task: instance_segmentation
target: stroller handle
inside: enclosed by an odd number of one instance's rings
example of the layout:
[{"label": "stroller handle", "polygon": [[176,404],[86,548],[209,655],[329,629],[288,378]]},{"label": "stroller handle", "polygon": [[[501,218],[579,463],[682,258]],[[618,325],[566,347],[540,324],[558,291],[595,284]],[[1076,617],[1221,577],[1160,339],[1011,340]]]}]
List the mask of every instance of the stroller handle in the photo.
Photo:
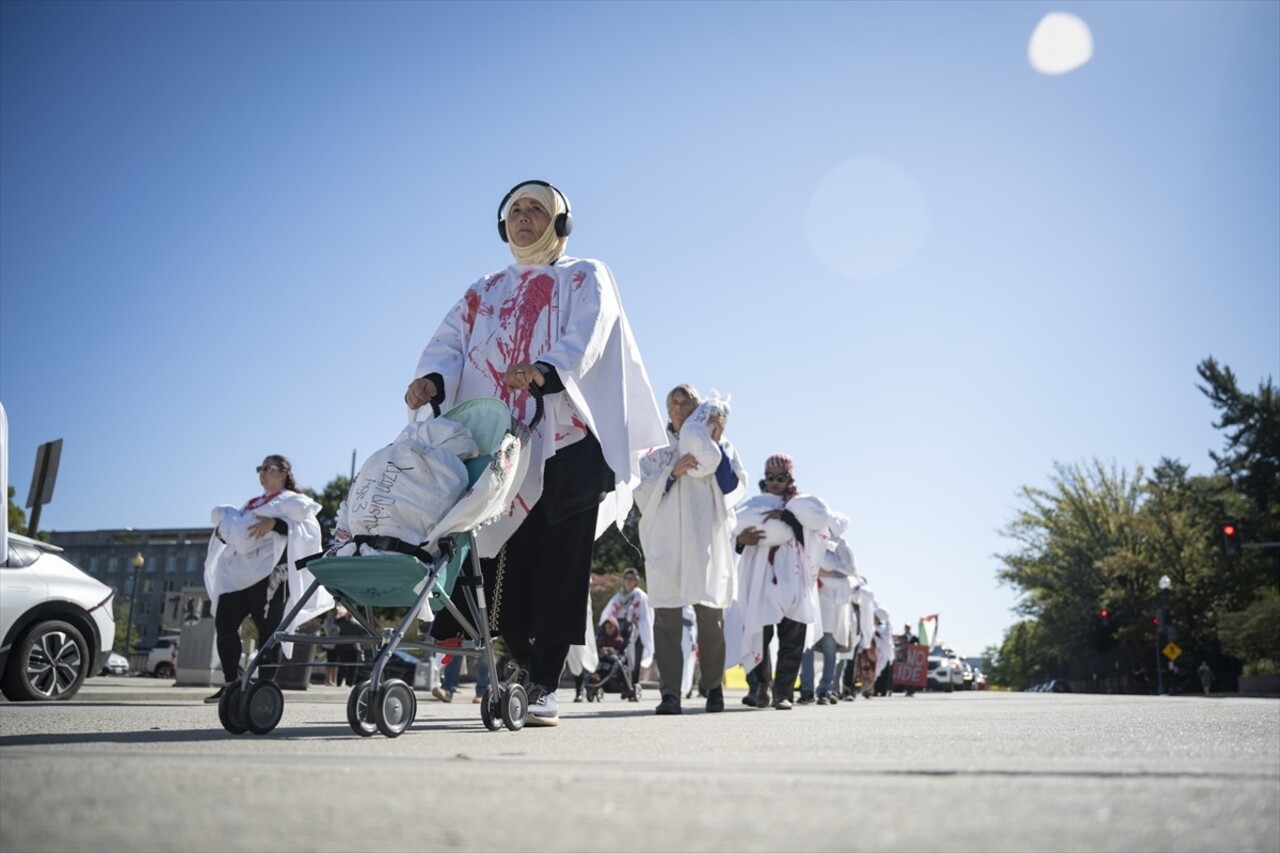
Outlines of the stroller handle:
[{"label": "stroller handle", "polygon": [[[543,388],[535,384],[530,384],[527,389],[530,394],[535,400],[535,411],[534,416],[528,425],[528,429],[532,432],[540,422],[544,415],[544,404],[543,399],[545,392]],[[433,417],[441,417],[441,412],[440,406],[434,400],[430,402]]]}]

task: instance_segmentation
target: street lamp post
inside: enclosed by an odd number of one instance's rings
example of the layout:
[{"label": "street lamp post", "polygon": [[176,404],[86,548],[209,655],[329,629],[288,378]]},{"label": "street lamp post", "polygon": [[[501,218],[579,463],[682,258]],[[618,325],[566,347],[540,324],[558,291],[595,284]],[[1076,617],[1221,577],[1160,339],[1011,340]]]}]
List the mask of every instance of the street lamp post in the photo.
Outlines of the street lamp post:
[{"label": "street lamp post", "polygon": [[130,669],[132,664],[131,657],[131,641],[139,578],[139,574],[145,562],[145,558],[138,551],[132,559],[133,575],[132,589],[126,634],[125,655],[130,661]]},{"label": "street lamp post", "polygon": [[1160,589],[1156,628],[1156,655],[1157,695],[1164,694],[1161,637],[1168,632],[1166,626],[1172,583],[1168,575],[1163,575],[1158,583]]}]

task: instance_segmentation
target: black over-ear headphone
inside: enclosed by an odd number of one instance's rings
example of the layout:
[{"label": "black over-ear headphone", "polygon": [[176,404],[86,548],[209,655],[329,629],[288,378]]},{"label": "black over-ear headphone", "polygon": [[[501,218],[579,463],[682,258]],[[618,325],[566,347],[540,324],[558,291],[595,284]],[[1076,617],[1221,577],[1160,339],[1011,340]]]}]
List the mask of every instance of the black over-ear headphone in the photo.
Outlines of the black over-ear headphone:
[{"label": "black over-ear headphone", "polygon": [[539,180],[526,180],[518,184],[505,194],[500,203],[497,213],[498,220],[497,224],[499,236],[503,242],[508,242],[508,236],[503,212],[508,202],[519,188],[528,184],[533,184],[549,188],[563,201],[565,212],[558,214],[554,221],[554,233],[561,238],[569,236],[572,230],[573,224],[570,205],[566,196],[555,186],[545,181]]}]

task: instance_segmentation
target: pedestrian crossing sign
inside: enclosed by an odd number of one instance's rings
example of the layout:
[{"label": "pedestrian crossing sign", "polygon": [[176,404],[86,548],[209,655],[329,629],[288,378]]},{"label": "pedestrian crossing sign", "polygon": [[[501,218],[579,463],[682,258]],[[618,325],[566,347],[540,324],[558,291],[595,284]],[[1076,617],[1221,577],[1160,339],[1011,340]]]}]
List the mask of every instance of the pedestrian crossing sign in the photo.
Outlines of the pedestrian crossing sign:
[{"label": "pedestrian crossing sign", "polygon": [[1174,661],[1182,654],[1181,648],[1173,642],[1171,641],[1162,649],[1163,653],[1169,660]]}]

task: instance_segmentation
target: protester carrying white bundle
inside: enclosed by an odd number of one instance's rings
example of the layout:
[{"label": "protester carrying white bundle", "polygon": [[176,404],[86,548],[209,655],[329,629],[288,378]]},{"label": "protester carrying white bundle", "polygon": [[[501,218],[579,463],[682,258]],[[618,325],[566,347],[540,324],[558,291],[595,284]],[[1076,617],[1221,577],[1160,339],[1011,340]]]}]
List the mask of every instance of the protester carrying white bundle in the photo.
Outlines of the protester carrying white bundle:
[{"label": "protester carrying white bundle", "polygon": [[[765,494],[754,496],[738,506],[734,538],[740,551],[738,597],[734,607],[742,628],[741,637],[727,637],[727,646],[737,655],[729,657],[754,673],[756,689],[749,698],[759,708],[770,704],[769,687],[773,682],[772,706],[783,711],[791,708],[794,682],[799,671],[809,624],[818,619],[817,578],[832,525],[840,522],[819,497],[799,494],[793,478],[794,462],[787,454],[774,454],[765,462]],[[790,540],[775,545],[766,543],[764,526],[771,521],[783,521],[791,530]],[[776,680],[766,653],[776,624],[779,643]]]},{"label": "protester carrying white bundle", "polygon": [[671,445],[648,453],[641,461],[641,482],[635,493],[640,511],[639,534],[644,553],[650,601],[655,610],[655,639],[661,698],[656,714],[667,715],[681,714],[680,696],[685,692],[682,608],[692,604],[697,625],[702,688],[708,713],[723,711],[724,611],[736,597],[737,579],[731,533],[735,523],[734,504],[745,491],[746,471],[737,452],[723,434],[730,411],[729,397],[715,394],[703,401],[691,384],[677,385],[667,396]]},{"label": "protester carrying white bundle", "polygon": [[[296,561],[321,551],[321,533],[317,515],[320,505],[298,490],[288,458],[269,454],[256,469],[263,494],[248,501],[241,509],[223,504],[212,509],[211,520],[215,526],[206,558],[204,579],[215,621],[218,653],[226,684],[238,679],[241,648],[239,628],[246,616],[253,620],[261,645],[281,626],[287,600],[298,601],[314,579],[309,571],[297,567]],[[334,607],[333,597],[320,587],[286,630],[290,630]],[[225,686],[204,701],[215,704],[220,698]],[[292,643],[284,643],[278,647],[285,656],[291,654]],[[265,668],[263,678],[274,678],[272,667]],[[272,660],[266,663],[276,663],[279,655],[271,649]]]},{"label": "protester carrying white bundle", "polygon": [[[852,623],[850,606],[851,584],[849,576],[854,570],[852,553],[842,535],[835,532],[847,530],[848,519],[837,513],[837,523],[832,526],[833,536],[828,542],[819,571],[818,581],[819,619],[814,625],[813,633],[819,639],[806,649],[802,660],[799,704],[838,704],[838,694],[834,689],[837,670],[837,655],[852,648]],[[815,694],[815,655],[819,652],[823,655],[822,675]]]},{"label": "protester carrying white bundle", "polygon": [[[621,527],[631,504],[631,490],[639,480],[639,454],[665,442],[660,415],[611,272],[601,261],[566,257],[564,251],[573,221],[566,196],[545,181],[528,181],[512,189],[498,204],[498,234],[509,244],[516,263],[473,284],[446,317],[422,353],[404,398],[412,416],[425,417],[427,403],[455,405],[480,397],[502,398],[521,421],[529,422],[536,406],[530,387],[544,395],[545,416],[529,440],[527,470],[508,512],[477,532],[487,597],[492,601],[492,619],[529,684],[529,725],[555,725],[558,720],[555,693],[570,645],[585,642],[581,606],[587,596],[594,539],[611,523]],[[435,636],[450,629],[448,614],[437,614]]]}]

